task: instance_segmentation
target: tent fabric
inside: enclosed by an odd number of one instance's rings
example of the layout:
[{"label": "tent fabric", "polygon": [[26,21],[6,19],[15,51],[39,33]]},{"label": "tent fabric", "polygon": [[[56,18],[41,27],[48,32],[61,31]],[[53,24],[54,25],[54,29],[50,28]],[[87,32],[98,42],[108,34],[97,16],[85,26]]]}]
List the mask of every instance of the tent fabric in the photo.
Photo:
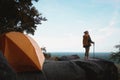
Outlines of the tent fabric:
[{"label": "tent fabric", "polygon": [[40,47],[37,44],[32,38],[27,35],[24,34],[19,32],[11,32],[7,33],[1,36],[0,39],[0,43],[1,47],[0,48],[8,62],[13,68],[15,71],[20,72],[25,71],[29,71],[42,70],[43,62],[44,64],[44,59],[45,59]]},{"label": "tent fabric", "polygon": [[[35,50],[37,56],[36,56],[38,59],[40,63],[40,64],[44,64],[43,63],[45,59],[41,49],[38,45],[31,37],[26,35],[26,36],[30,41],[33,46],[34,46],[34,50]],[[41,55],[40,53],[41,51]]]}]

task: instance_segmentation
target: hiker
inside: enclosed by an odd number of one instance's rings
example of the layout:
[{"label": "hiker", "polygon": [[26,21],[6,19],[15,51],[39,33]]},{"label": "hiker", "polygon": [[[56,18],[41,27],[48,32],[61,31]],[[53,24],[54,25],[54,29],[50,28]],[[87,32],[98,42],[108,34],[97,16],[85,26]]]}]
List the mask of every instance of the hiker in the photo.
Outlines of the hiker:
[{"label": "hiker", "polygon": [[85,31],[83,37],[83,46],[85,49],[85,59],[88,59],[89,57],[89,52],[91,44],[92,42],[94,45],[94,42],[92,41],[88,31]]}]

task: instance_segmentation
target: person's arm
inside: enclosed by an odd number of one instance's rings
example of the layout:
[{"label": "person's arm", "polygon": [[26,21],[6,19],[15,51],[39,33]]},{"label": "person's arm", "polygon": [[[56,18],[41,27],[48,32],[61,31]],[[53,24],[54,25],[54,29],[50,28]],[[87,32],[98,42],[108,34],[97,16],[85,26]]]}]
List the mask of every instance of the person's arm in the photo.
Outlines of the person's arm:
[{"label": "person's arm", "polygon": [[89,42],[94,44],[93,40],[92,42],[90,35],[89,37]]}]

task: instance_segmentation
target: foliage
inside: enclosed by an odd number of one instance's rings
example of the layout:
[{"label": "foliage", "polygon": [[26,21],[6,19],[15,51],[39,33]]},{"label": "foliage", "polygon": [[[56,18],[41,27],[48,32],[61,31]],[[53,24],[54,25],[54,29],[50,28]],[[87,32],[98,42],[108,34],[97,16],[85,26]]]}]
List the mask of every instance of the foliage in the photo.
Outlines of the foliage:
[{"label": "foliage", "polygon": [[120,63],[120,52],[113,52],[110,57],[110,59],[114,60],[115,62]]},{"label": "foliage", "polygon": [[116,46],[114,47],[119,49],[117,52],[112,52],[111,57],[110,55],[110,59],[116,61],[114,62],[120,63],[120,49],[120,45],[114,45]]},{"label": "foliage", "polygon": [[47,52],[46,47],[43,47],[40,49],[44,52],[42,53],[46,53]]},{"label": "foliage", "polygon": [[[36,31],[37,24],[41,24],[41,21],[46,21],[46,18],[41,16],[37,10],[33,5],[32,2],[33,0],[0,0],[0,34],[1,34],[12,31],[18,31],[23,33],[26,32],[26,33],[34,35],[35,29]],[[36,2],[39,0],[34,0]]]},{"label": "foliage", "polygon": [[120,45],[115,45],[115,48],[118,48],[120,53]]}]

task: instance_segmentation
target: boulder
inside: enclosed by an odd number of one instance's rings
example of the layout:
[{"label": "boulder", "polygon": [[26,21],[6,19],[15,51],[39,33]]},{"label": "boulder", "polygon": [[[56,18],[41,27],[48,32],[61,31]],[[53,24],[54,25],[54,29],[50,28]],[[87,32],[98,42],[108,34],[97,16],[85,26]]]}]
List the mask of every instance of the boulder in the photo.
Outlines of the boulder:
[{"label": "boulder", "polygon": [[43,72],[41,71],[34,71],[30,72],[32,71],[28,71],[26,72],[21,72],[17,73],[17,77],[16,80],[47,80]]},{"label": "boulder", "polygon": [[58,59],[61,61],[65,61],[72,60],[79,59],[81,58],[77,55],[69,55],[67,56],[63,56]]},{"label": "boulder", "polygon": [[49,61],[45,62],[43,69],[43,71],[47,79],[48,80],[86,80],[87,75],[86,77],[85,72],[81,67],[80,67],[73,62],[71,61]]},{"label": "boulder", "polygon": [[87,78],[87,80],[118,80],[118,72],[117,67],[113,64],[115,63],[106,60],[100,59],[92,59],[88,60],[74,60],[75,63],[80,67],[85,70]]},{"label": "boulder", "polygon": [[16,73],[15,72],[8,63],[7,61],[1,52],[0,53],[0,80],[16,80]]},{"label": "boulder", "polygon": [[97,59],[93,58],[95,59],[84,60],[80,59],[71,60],[59,61],[46,61],[43,68],[43,71],[47,79],[48,80],[118,80],[118,72],[117,68],[114,64],[113,62],[106,60],[101,59]]},{"label": "boulder", "polygon": [[87,80],[103,80],[103,69],[98,65],[93,62],[90,62],[86,60],[87,61],[83,60],[78,60],[74,61],[77,65],[83,69],[85,69],[83,70],[87,73],[85,74],[87,77],[86,76]]},{"label": "boulder", "polygon": [[70,58],[60,60],[62,61],[47,60],[44,62],[43,69],[40,71],[24,72],[22,72],[16,73],[11,67],[8,63],[4,56],[3,56],[1,52],[0,55],[0,80],[118,80],[118,72],[117,68],[113,62],[101,59],[90,59],[88,60],[76,59]]},{"label": "boulder", "polygon": [[98,58],[100,59],[94,59],[96,60],[92,59],[94,60],[88,60],[91,61],[97,64],[102,67],[103,71],[104,79],[102,80],[118,80],[118,70],[114,63],[110,61],[102,59]]}]

